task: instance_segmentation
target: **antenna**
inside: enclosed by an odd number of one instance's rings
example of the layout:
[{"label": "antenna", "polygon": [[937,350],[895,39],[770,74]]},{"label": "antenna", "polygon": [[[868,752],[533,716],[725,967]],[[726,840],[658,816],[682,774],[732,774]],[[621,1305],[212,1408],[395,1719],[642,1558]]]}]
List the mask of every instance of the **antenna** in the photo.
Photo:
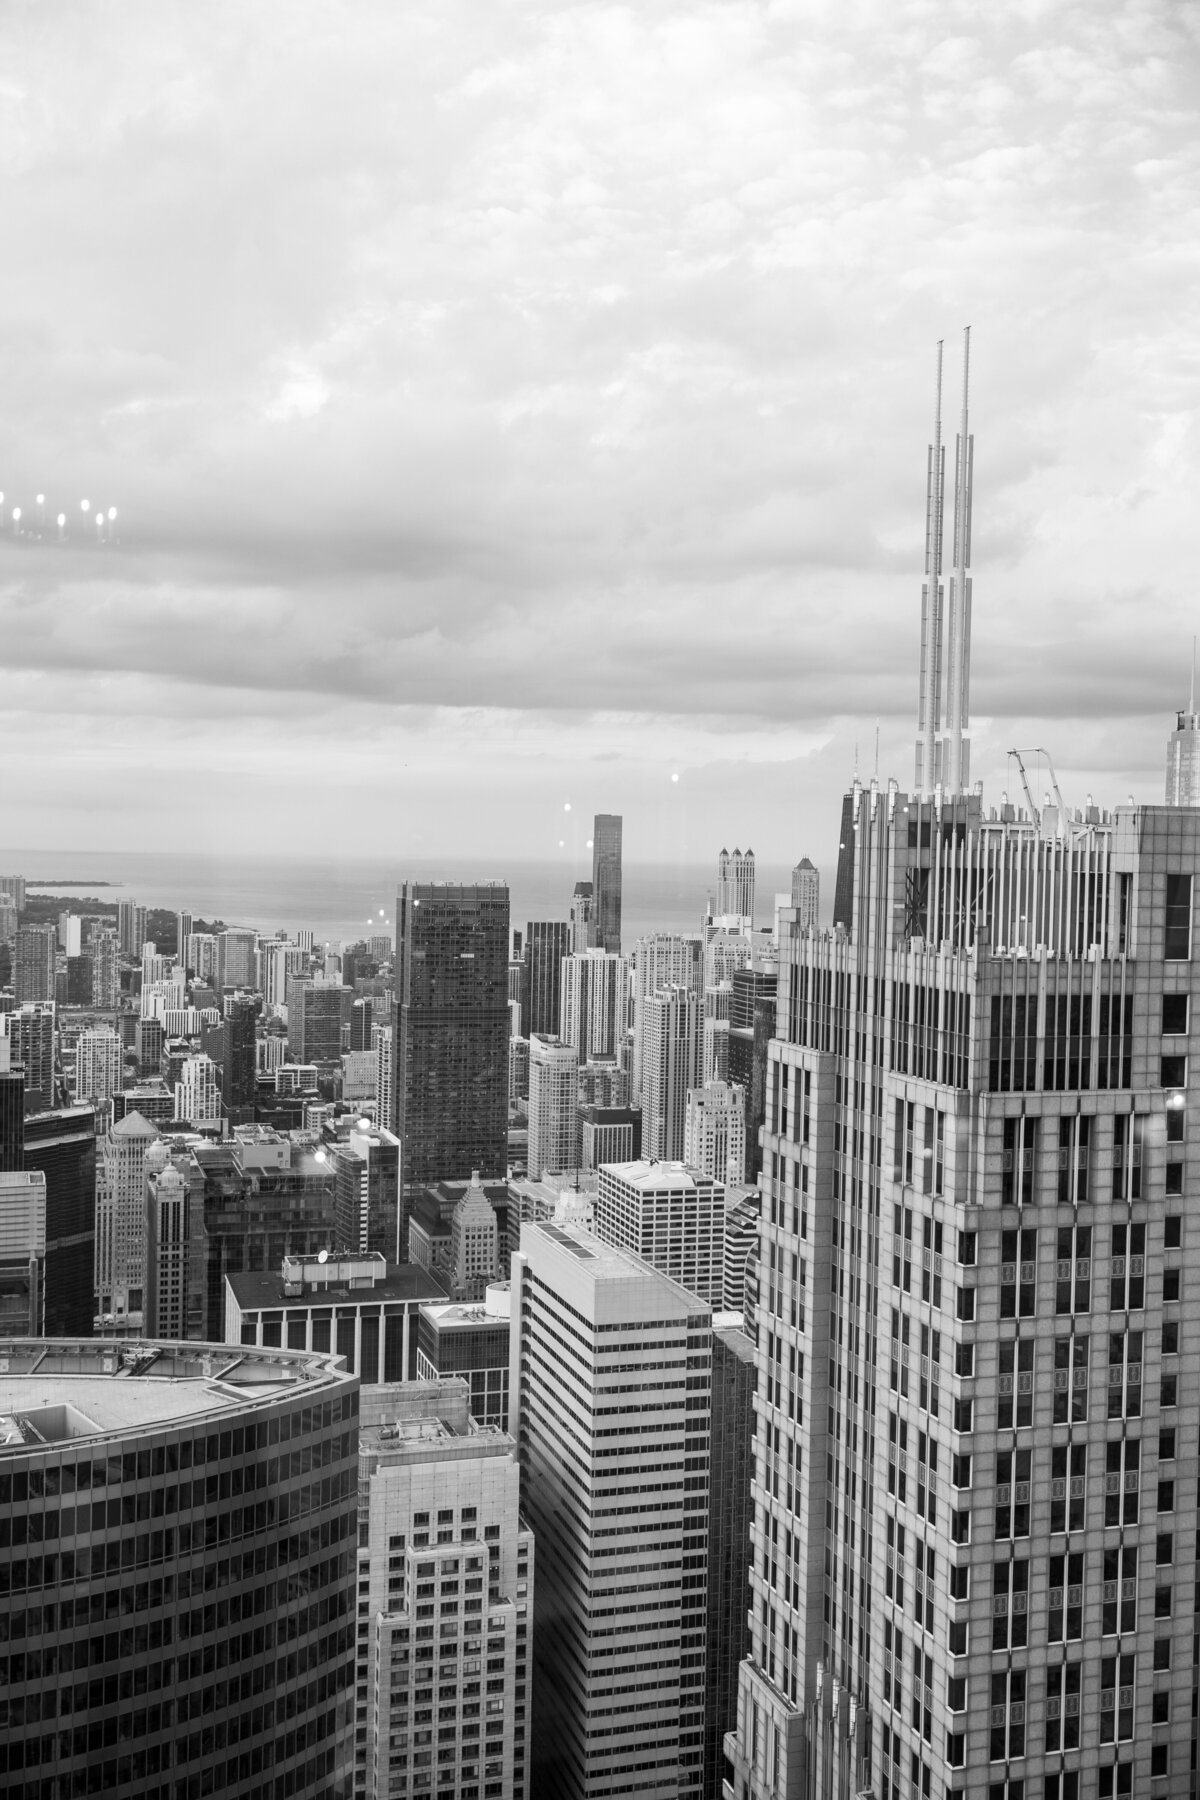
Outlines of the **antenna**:
[{"label": "antenna", "polygon": [[1196,663],[1196,653],[1197,639],[1194,633],[1193,642],[1189,704],[1189,711],[1194,717],[1195,711],[1195,685]]},{"label": "antenna", "polygon": [[878,779],[879,771],[880,724],[877,716],[875,728],[875,755],[874,772],[876,780]]},{"label": "antenna", "polygon": [[915,782],[918,791],[929,794],[941,779],[938,764],[938,734],[941,724],[942,650],[942,595],[941,582],[944,503],[944,452],[941,439],[943,340],[937,342],[935,414],[933,440],[927,452],[927,489],[924,576],[922,604],[920,680]]}]

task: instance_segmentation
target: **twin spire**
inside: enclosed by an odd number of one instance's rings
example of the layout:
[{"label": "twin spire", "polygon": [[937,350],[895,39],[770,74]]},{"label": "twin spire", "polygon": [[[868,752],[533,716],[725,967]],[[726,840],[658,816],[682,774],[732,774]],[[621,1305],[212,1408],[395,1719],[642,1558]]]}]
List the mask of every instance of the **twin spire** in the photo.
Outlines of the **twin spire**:
[{"label": "twin spire", "polygon": [[953,529],[948,585],[943,585],[945,494],[945,450],[942,440],[942,388],[943,344],[938,342],[934,436],[928,452],[924,583],[922,591],[921,668],[915,780],[917,790],[926,797],[938,788],[951,795],[965,791],[970,781],[968,736],[971,608],[971,520],[973,477],[973,438],[968,431],[969,327],[964,329],[961,422],[955,450]]}]

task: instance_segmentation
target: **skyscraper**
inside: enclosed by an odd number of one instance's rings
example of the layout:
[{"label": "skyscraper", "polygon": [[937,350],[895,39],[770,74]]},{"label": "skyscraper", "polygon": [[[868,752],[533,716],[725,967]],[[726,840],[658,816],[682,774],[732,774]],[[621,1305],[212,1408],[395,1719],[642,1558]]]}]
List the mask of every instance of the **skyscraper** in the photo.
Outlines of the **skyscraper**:
[{"label": "skyscraper", "polygon": [[644,1154],[653,1161],[681,1161],[684,1151],[687,1094],[698,1082],[701,1039],[701,1005],[693,989],[671,985],[648,997],[644,1004],[642,1092]]},{"label": "skyscraper", "polygon": [[1188,710],[1177,713],[1177,725],[1167,742],[1165,799],[1168,806],[1200,806],[1200,715],[1195,711],[1194,692]]},{"label": "skyscraper", "polygon": [[56,932],[54,926],[25,926],[16,931],[13,964],[13,983],[18,1005],[27,1004],[53,1003],[55,998]]},{"label": "skyscraper", "polygon": [[87,1101],[108,1098],[121,1087],[123,1072],[123,1045],[117,1034],[110,1028],[81,1031],[76,1046],[76,1073],[75,1092],[77,1101]]},{"label": "skyscraper", "polygon": [[246,929],[229,929],[216,936],[216,982],[221,989],[253,989],[256,970],[257,933]]},{"label": "skyscraper", "polygon": [[956,442],[953,507],[952,568],[947,589],[942,586],[945,513],[945,451],[942,441],[942,343],[938,343],[934,435],[927,457],[927,497],[921,625],[920,678],[915,779],[916,794],[928,798],[939,787],[952,796],[969,787],[969,689],[972,583],[970,572],[973,492],[973,439],[968,430],[969,327],[963,333],[962,401],[960,430]]},{"label": "skyscraper", "polygon": [[412,1196],[437,1180],[468,1180],[475,1169],[487,1180],[507,1173],[508,988],[509,889],[497,884],[409,883],[403,884],[397,898],[398,927],[395,1026],[397,1136],[402,1140],[401,1243],[407,1243],[407,1207]]},{"label": "skyscraper", "polygon": [[37,1337],[44,1332],[46,1221],[45,1177],[39,1172],[0,1172],[0,1337]]},{"label": "skyscraper", "polygon": [[[42,1173],[46,1186],[46,1265],[45,1330],[49,1337],[89,1335],[93,1327],[94,1309],[93,1295],[97,1161],[95,1112],[90,1106],[80,1105],[30,1115],[24,1122],[22,1164],[27,1171]],[[0,1075],[0,1102],[3,1106],[3,1079]]]},{"label": "skyscraper", "polygon": [[737,917],[745,921],[748,929],[753,925],[755,895],[755,862],[753,850],[748,849],[744,854],[736,846],[732,854],[723,848],[719,854],[716,911],[718,917]]},{"label": "skyscraper", "polygon": [[530,921],[527,926],[524,954],[525,968],[521,1005],[521,1033],[527,1036],[557,1034],[560,1023],[562,962],[570,952],[570,927],[563,921]]},{"label": "skyscraper", "polygon": [[623,824],[621,815],[598,814],[594,816],[593,835],[593,872],[592,885],[594,945],[600,949],[619,954],[621,949],[622,889],[622,844]]},{"label": "skyscraper", "polygon": [[148,1148],[161,1137],[157,1128],[134,1111],[113,1125],[104,1138],[97,1177],[95,1217],[95,1312],[98,1332],[139,1335],[143,1326],[146,1248],[145,1169]]},{"label": "skyscraper", "polygon": [[288,1043],[294,1060],[301,1063],[340,1060],[342,1052],[342,1025],[349,1022],[352,990],[336,985],[305,979],[292,980],[288,1008]]},{"label": "skyscraper", "polygon": [[680,1162],[639,1162],[600,1166],[594,1212],[596,1236],[612,1246],[632,1252],[713,1307],[722,1306],[726,1196],[722,1179],[687,1168]]},{"label": "skyscraper", "polygon": [[132,959],[140,958],[147,933],[147,910],[131,900],[120,900],[117,909],[117,936],[121,953]]},{"label": "skyscraper", "polygon": [[55,1060],[56,1016],[53,1004],[26,1004],[5,1015],[0,1015],[0,1034],[7,1030],[10,1065],[24,1067],[24,1105],[27,1114],[52,1109],[56,1099]]},{"label": "skyscraper", "polygon": [[735,1084],[714,1081],[688,1091],[686,1109],[684,1159],[689,1168],[713,1176],[730,1186],[740,1186],[745,1180],[746,1148],[745,1091]]},{"label": "skyscraper", "polygon": [[803,857],[793,869],[791,881],[791,903],[797,914],[797,924],[800,929],[816,930],[819,922],[819,904],[820,882],[819,872],[808,857]]},{"label": "skyscraper", "polygon": [[221,1088],[218,1067],[208,1055],[200,1054],[183,1060],[175,1095],[175,1118],[199,1125],[218,1122],[222,1114]]},{"label": "skyscraper", "polygon": [[580,880],[576,882],[569,912],[569,932],[570,954],[576,955],[595,945],[594,906],[593,882]]},{"label": "skyscraper", "polygon": [[554,1036],[533,1035],[529,1040],[528,1099],[529,1131],[527,1165],[529,1179],[540,1180],[545,1174],[569,1172],[579,1167],[578,1056],[573,1046]]},{"label": "skyscraper", "polygon": [[636,940],[633,961],[634,1021],[632,1095],[635,1102],[641,1098],[646,1002],[648,997],[667,986],[682,985],[691,988],[698,996],[702,996],[704,983],[704,947],[700,937],[656,933]]},{"label": "skyscraper", "polygon": [[616,1058],[625,1035],[630,966],[624,957],[598,949],[569,954],[562,960],[558,1035],[575,1047],[580,1064],[597,1059]]},{"label": "skyscraper", "polygon": [[450,1260],[451,1294],[456,1300],[482,1302],[489,1284],[498,1278],[498,1228],[496,1214],[477,1176],[473,1176],[452,1215]]},{"label": "skyscraper", "polygon": [[120,990],[118,944],[117,934],[109,929],[103,928],[93,932],[87,954],[91,963],[91,1004],[102,1011],[116,1008]]},{"label": "skyscraper", "polygon": [[525,1223],[512,1267],[511,1431],[518,1441],[523,1505],[537,1548],[539,1575],[535,1594],[532,1793],[566,1800],[623,1792],[661,1799],[706,1793],[703,1765],[710,1419],[711,1313],[707,1306],[639,1258],[605,1245],[577,1227]]}]

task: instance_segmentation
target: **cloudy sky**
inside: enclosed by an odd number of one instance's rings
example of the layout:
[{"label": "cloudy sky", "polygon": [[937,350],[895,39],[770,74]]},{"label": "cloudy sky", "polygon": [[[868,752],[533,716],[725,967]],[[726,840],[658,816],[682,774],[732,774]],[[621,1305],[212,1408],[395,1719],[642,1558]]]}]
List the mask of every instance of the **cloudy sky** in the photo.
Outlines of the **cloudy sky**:
[{"label": "cloudy sky", "polygon": [[[640,0],[637,6],[535,0],[13,4],[0,27],[0,488],[0,845],[319,849],[550,854],[563,834],[564,807],[623,811],[629,859],[695,855],[740,839],[771,859],[830,858],[839,795],[858,761],[911,778],[925,469],[936,340],[947,339],[948,400],[957,407],[960,328],[972,325],[972,424],[976,434],[974,766],[998,795],[1010,744],[1049,746],[1069,801],[1159,798],[1170,709],[1186,702],[1200,557],[1197,463],[1200,11],[1183,0],[799,0]],[[64,545],[12,536],[11,506],[34,521],[68,515]],[[118,507],[117,542],[99,546],[79,502]]]}]

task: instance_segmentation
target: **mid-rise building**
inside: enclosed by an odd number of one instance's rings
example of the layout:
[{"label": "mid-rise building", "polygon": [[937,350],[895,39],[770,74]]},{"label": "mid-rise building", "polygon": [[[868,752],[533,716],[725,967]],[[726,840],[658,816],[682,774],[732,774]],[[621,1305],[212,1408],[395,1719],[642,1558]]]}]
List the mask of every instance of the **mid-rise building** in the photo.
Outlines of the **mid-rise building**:
[{"label": "mid-rise building", "polygon": [[621,948],[622,886],[622,846],[623,824],[621,815],[598,814],[594,816],[593,833],[592,926],[594,945],[602,950],[619,956]]},{"label": "mid-rise building", "polygon": [[741,1187],[745,1178],[746,1147],[745,1092],[737,1085],[716,1081],[688,1091],[685,1127],[684,1160],[688,1167],[719,1179],[728,1187]]},{"label": "mid-rise building", "polygon": [[468,1383],[470,1416],[481,1424],[507,1428],[508,1418],[511,1315],[511,1294],[507,1281],[489,1284],[482,1303],[432,1302],[421,1305],[417,1331],[417,1377],[421,1382],[457,1377]]},{"label": "mid-rise building", "polygon": [[[353,1751],[358,1385],[334,1360],[280,1350],[258,1355],[221,1346],[77,1339],[4,1342],[0,1394],[0,1480],[12,1542],[34,1544],[52,1520],[54,1554],[11,1563],[8,1611],[20,1621],[19,1654],[5,1653],[4,1789],[11,1797],[94,1791],[164,1800],[195,1790],[260,1800],[265,1790],[339,1800],[350,1791]],[[109,1631],[93,1623],[112,1609]],[[119,1628],[117,1607],[131,1608]]]},{"label": "mid-rise building", "polygon": [[221,989],[253,989],[255,984],[257,935],[254,931],[245,929],[229,929],[217,935],[216,946],[216,984]]},{"label": "mid-rise building", "polygon": [[819,922],[820,877],[818,871],[809,858],[805,857],[793,868],[791,882],[791,905],[796,914],[795,923],[799,930],[817,930]]},{"label": "mid-rise building", "polygon": [[54,926],[26,926],[18,929],[15,936],[13,959],[13,985],[18,1006],[53,1003],[55,999],[56,933]]},{"label": "mid-rise building", "polygon": [[521,1468],[523,1508],[537,1543],[539,1578],[535,1597],[532,1791],[566,1800],[624,1792],[664,1799],[705,1794],[704,1749],[710,1427],[711,1312],[703,1303],[643,1261],[572,1227],[529,1223],[513,1261],[510,1405]]},{"label": "mid-rise building", "polygon": [[220,1123],[222,1115],[221,1087],[218,1068],[209,1055],[188,1056],[182,1063],[175,1092],[175,1118],[199,1125]]},{"label": "mid-rise building", "polygon": [[594,1105],[586,1105],[579,1108],[581,1139],[580,1169],[584,1175],[594,1174],[603,1163],[630,1163],[641,1159],[641,1114],[639,1109],[602,1107]]},{"label": "mid-rise building", "polygon": [[743,919],[747,930],[753,929],[755,898],[755,862],[753,850],[749,849],[743,854],[736,846],[732,854],[723,848],[719,854],[716,912],[719,917]]},{"label": "mid-rise building", "polygon": [[0,1338],[42,1336],[45,1323],[46,1185],[42,1172],[0,1172]]},{"label": "mid-rise building", "polygon": [[535,1035],[529,1041],[529,1111],[528,1173],[531,1180],[540,1180],[543,1175],[564,1172],[577,1168],[579,1163],[579,1131],[577,1097],[578,1058],[573,1046],[556,1037]]},{"label": "mid-rise building", "polygon": [[496,1214],[479,1180],[478,1172],[474,1172],[469,1184],[455,1207],[451,1222],[450,1267],[451,1295],[456,1301],[482,1302],[488,1286],[499,1277],[499,1232]]},{"label": "mid-rise building", "polygon": [[122,1085],[124,1053],[120,1037],[109,1027],[82,1031],[76,1043],[76,1069],[75,1096],[78,1101],[108,1100]]},{"label": "mid-rise building", "polygon": [[600,1165],[594,1213],[595,1234],[606,1243],[638,1255],[689,1292],[716,1309],[723,1305],[726,1200],[723,1182],[679,1164],[641,1161],[623,1165]]},{"label": "mid-rise building", "polygon": [[450,1794],[457,1800],[525,1800],[530,1794],[530,1626],[534,1601],[534,1544],[520,1513],[520,1477],[513,1439],[496,1427],[482,1428],[470,1418],[466,1383],[453,1379],[365,1390],[359,1442],[360,1549],[358,1558],[360,1631],[357,1660],[360,1746],[355,1791],[364,1795]]},{"label": "mid-rise building", "polygon": [[342,1057],[342,1025],[348,1023],[353,992],[348,988],[307,979],[293,979],[288,1006],[288,1043],[293,1057],[300,1063],[336,1062]]},{"label": "mid-rise building", "polygon": [[447,1298],[443,1284],[431,1273],[408,1264],[388,1265],[382,1256],[322,1252],[285,1256],[278,1270],[229,1274],[224,1281],[224,1342],[268,1348],[278,1345],[339,1354],[365,1387],[416,1378],[417,1320],[421,1304]]},{"label": "mid-rise building", "polygon": [[684,1155],[687,1093],[697,1085],[699,1071],[701,1006],[693,988],[673,985],[645,998],[643,1016],[642,1086],[643,1150],[649,1158],[668,1162],[681,1160]]}]

